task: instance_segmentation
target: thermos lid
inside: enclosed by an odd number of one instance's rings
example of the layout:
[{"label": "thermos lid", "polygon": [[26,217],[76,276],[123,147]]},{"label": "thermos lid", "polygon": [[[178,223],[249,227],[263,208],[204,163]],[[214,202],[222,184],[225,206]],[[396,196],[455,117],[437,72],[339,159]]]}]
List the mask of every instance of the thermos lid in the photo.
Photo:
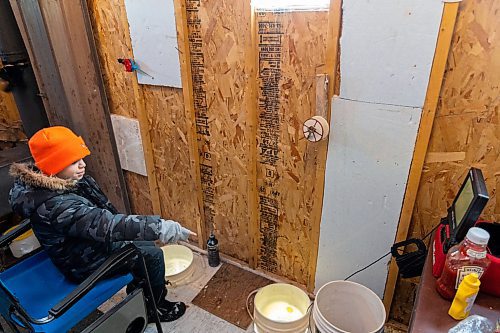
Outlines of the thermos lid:
[{"label": "thermos lid", "polygon": [[218,240],[216,239],[214,234],[212,233],[211,233],[207,242],[207,245],[216,245],[218,244]]},{"label": "thermos lid", "polygon": [[466,238],[472,242],[477,244],[480,245],[485,245],[489,242],[490,235],[487,231],[481,228],[475,227],[471,227],[467,233]]}]

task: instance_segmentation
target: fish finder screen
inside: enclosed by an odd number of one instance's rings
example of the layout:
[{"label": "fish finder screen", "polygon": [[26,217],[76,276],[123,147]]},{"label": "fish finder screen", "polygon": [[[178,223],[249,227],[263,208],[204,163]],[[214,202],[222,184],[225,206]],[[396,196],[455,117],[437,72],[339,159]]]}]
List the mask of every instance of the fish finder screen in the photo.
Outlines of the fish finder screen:
[{"label": "fish finder screen", "polygon": [[467,181],[455,203],[454,207],[456,228],[459,226],[464,216],[472,202],[474,198],[474,195],[471,178],[468,177]]}]

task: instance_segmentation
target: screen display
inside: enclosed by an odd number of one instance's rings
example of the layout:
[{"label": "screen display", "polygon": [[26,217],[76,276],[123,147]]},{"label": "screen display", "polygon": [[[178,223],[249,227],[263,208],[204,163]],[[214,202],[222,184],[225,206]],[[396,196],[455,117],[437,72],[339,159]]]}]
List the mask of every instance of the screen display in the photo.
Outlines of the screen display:
[{"label": "screen display", "polygon": [[454,205],[455,221],[456,226],[459,226],[463,218],[474,198],[474,194],[471,179],[469,176],[464,187],[460,193]]}]

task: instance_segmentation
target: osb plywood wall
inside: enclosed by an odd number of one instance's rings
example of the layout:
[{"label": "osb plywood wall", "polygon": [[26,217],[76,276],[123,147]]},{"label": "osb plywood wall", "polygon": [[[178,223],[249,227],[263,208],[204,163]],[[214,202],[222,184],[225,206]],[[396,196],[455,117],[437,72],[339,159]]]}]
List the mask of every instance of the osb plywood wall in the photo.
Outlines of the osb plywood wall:
[{"label": "osb plywood wall", "polygon": [[259,227],[258,252],[258,265],[266,270],[278,273],[283,276],[292,277],[297,281],[305,284],[310,276],[309,265],[315,265],[315,253],[317,244],[318,230],[312,229],[319,224],[319,210],[315,200],[322,200],[322,196],[317,196],[317,191],[323,192],[315,187],[317,177],[324,177],[319,171],[324,165],[311,163],[312,157],[307,154],[308,147],[315,144],[309,143],[303,138],[302,123],[316,113],[316,74],[320,73],[326,60],[326,28],[328,24],[328,12],[321,12],[256,13],[256,34],[258,59],[258,112],[257,135],[258,140],[257,161],[258,209],[257,223]]},{"label": "osb plywood wall", "polygon": [[193,1],[187,0],[186,4],[193,93],[196,128],[197,149],[199,156],[199,169],[203,194],[204,220],[207,230],[214,228],[220,242],[220,247],[223,252],[236,258],[249,262],[252,235],[249,232],[248,193],[248,166],[251,162],[252,157],[249,153],[251,140],[255,140],[248,126],[251,109],[246,102],[249,91],[249,74],[245,67],[245,49],[250,40],[250,13],[248,4],[243,1]]},{"label": "osb plywood wall", "polygon": [[[180,53],[182,73],[191,73],[192,88],[185,84],[187,76],[183,78],[184,91],[174,88],[141,85],[136,89],[133,74],[126,73],[115,59],[133,56],[123,0],[87,0],[109,101],[111,112],[125,116],[137,118],[138,100],[146,111],[153,148],[153,156],[163,216],[177,220],[196,232],[201,222],[207,231],[213,228],[217,234],[222,252],[253,265],[306,285],[310,276],[310,265],[314,265],[317,240],[320,215],[316,203],[322,199],[314,185],[322,167],[307,161],[307,145],[301,132],[302,122],[315,114],[316,75],[324,69],[328,20],[328,11],[310,12],[263,13],[252,16],[249,1],[232,0],[214,1],[176,1],[176,14],[180,52],[187,50],[189,54]],[[127,173],[127,180],[134,207],[145,208],[150,195],[145,177]]]},{"label": "osb plywood wall", "polygon": [[[144,107],[148,112],[148,125],[152,139],[155,166],[159,189],[162,217],[176,219],[192,230],[197,230],[196,226],[200,215],[195,198],[193,176],[189,167],[188,144],[183,138],[187,136],[189,121],[184,114],[184,107],[182,93],[179,89],[149,86],[141,86],[135,90],[134,74],[125,72],[122,66],[117,62],[117,58],[133,58],[130,38],[124,3],[122,0],[111,1],[89,0],[88,5],[105,84],[111,112],[120,115],[134,118],[138,118],[139,107]],[[147,178],[127,171],[125,174],[133,211],[137,213],[152,213],[149,188]]]},{"label": "osb plywood wall", "polygon": [[[460,7],[437,111],[408,237],[422,237],[436,225],[446,212],[457,192],[469,168],[473,166],[482,169],[490,196],[490,200],[482,216],[485,220],[500,221],[500,197],[495,194],[500,185],[500,6],[500,2],[484,0],[463,0]],[[415,281],[406,281],[399,281],[393,306],[393,314],[397,319],[408,321],[411,310]]]},{"label": "osb plywood wall", "polygon": [[0,151],[2,147],[7,147],[13,143],[21,141],[26,139],[22,128],[22,124],[19,115],[18,111],[11,93],[4,92],[0,92]]}]

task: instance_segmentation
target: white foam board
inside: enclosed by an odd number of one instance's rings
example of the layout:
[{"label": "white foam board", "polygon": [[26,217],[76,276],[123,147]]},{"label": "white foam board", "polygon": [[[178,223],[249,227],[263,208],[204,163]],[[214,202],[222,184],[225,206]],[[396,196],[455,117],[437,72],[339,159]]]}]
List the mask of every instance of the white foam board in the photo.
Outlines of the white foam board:
[{"label": "white foam board", "polygon": [[[358,269],[363,267],[390,250],[396,231],[421,113],[421,108],[381,105],[339,99],[335,99],[332,106],[332,127],[329,139],[329,149],[327,161],[322,217],[316,278],[316,289],[330,281],[343,279]],[[352,279],[370,288],[381,297],[383,296],[387,274],[388,257]]]},{"label": "white foam board", "polygon": [[173,0],[125,0],[126,9],[133,49],[134,59],[141,69],[152,76],[152,78],[137,71],[138,82],[142,84],[146,84],[175,87],[182,87],[179,57],[177,47],[177,38],[174,5]]},{"label": "white foam board", "polygon": [[340,96],[349,99],[363,101],[419,107],[423,106],[443,9],[443,4],[441,0],[347,0],[343,2],[343,16],[341,40],[341,79]]}]

